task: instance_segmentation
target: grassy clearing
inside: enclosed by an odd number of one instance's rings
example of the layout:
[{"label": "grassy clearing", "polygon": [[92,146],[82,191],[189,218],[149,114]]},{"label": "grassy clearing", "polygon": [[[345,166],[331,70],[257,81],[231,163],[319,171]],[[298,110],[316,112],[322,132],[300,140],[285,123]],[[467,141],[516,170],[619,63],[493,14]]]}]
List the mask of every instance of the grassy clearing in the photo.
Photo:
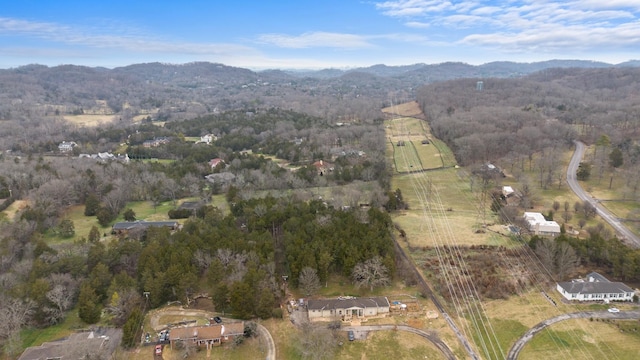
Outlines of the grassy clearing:
[{"label": "grassy clearing", "polygon": [[112,122],[116,119],[116,115],[88,115],[85,114],[81,115],[65,115],[64,119],[69,122],[79,126],[94,127],[100,125],[107,124]]},{"label": "grassy clearing", "polygon": [[28,206],[28,201],[24,200],[15,200],[8,208],[1,212],[6,215],[6,219],[11,221],[15,220],[15,218],[16,214],[27,206]]},{"label": "grassy clearing", "polygon": [[383,113],[409,117],[418,117],[423,115],[418,103],[415,100],[410,102],[404,103],[384,108],[381,110]]},{"label": "grassy clearing", "polygon": [[[410,246],[433,246],[434,236],[441,234],[451,237],[455,237],[456,243],[469,245],[476,244],[501,244],[508,241],[490,232],[482,233],[476,232],[484,218],[489,223],[493,222],[493,215],[488,207],[484,213],[478,210],[478,201],[475,194],[473,194],[469,185],[460,180],[458,171],[454,167],[435,171],[394,176],[392,180],[392,189],[401,188],[404,199],[409,205],[409,210],[393,215],[394,222],[398,224],[406,233]],[[414,186],[420,185],[430,190],[430,196],[433,201],[429,203],[427,209],[423,208],[421,200],[416,193]]]},{"label": "grassy clearing", "polygon": [[378,359],[382,360],[395,359],[445,359],[444,355],[431,343],[425,339],[415,334],[398,331],[380,331],[369,333],[366,341],[357,340],[351,342],[347,340],[346,334],[344,334],[344,344],[340,347],[336,357],[338,359]]},{"label": "grassy clearing", "polygon": [[60,238],[59,236],[51,234],[51,230],[49,233],[48,238],[51,242],[56,243],[70,242],[80,240],[82,237],[87,238],[92,227],[95,226],[99,229],[101,233],[108,233],[111,231],[110,227],[102,227],[98,222],[95,216],[84,216],[85,205],[77,205],[69,208],[65,212],[63,218],[69,219],[73,221],[75,230],[75,236],[71,238],[67,239]]},{"label": "grassy clearing", "polygon": [[42,343],[57,340],[69,336],[77,330],[82,328],[86,325],[79,319],[77,309],[68,313],[65,319],[62,323],[41,329],[33,328],[25,328],[20,333],[20,337],[22,341],[23,348],[41,345]]},{"label": "grassy clearing", "polygon": [[586,356],[607,359],[637,359],[639,343],[636,336],[626,333],[622,333],[613,323],[584,319],[578,319],[564,321],[553,325],[534,337],[522,350],[519,359],[556,359],[561,360],[569,358],[582,358]]},{"label": "grassy clearing", "polygon": [[[139,201],[137,202],[128,202],[124,208],[125,210],[130,208],[136,213],[136,219],[150,221],[156,221],[169,220],[168,211],[177,207],[177,202],[170,201],[162,202],[156,206],[150,201]],[[115,221],[116,222],[125,221],[122,214],[120,214]]]}]

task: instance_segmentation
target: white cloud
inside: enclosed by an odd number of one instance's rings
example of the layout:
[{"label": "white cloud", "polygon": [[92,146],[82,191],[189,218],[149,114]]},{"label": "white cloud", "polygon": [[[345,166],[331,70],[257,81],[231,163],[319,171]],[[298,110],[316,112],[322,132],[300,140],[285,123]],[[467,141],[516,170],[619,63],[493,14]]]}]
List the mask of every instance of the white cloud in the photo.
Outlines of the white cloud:
[{"label": "white cloud", "polygon": [[423,29],[428,28],[431,26],[430,23],[425,22],[411,21],[409,22],[405,22],[404,25],[408,27],[413,28]]},{"label": "white cloud", "polygon": [[399,0],[397,1],[388,1],[380,3],[376,3],[376,8],[380,9],[386,15],[396,17],[402,17],[424,15],[434,12],[440,12],[444,10],[449,9],[453,6],[450,1],[434,0]]},{"label": "white cloud", "polygon": [[343,48],[348,49],[365,48],[373,46],[365,37],[354,34],[349,34],[325,32],[309,32],[296,36],[281,34],[264,34],[258,37],[260,42],[273,45],[284,48],[294,48],[298,49],[303,48],[326,47],[335,48]]},{"label": "white cloud", "polygon": [[560,49],[568,51],[590,49],[595,51],[604,46],[608,47],[631,48],[640,46],[640,0],[570,0],[512,0],[504,3],[502,7],[494,6],[495,2],[483,1],[464,1],[453,4],[448,1],[436,0],[396,0],[376,3],[376,8],[385,16],[411,19],[402,23],[407,27],[417,30],[427,28],[431,37],[435,37],[439,33],[443,36],[459,36],[458,43],[471,44],[483,47],[513,51],[556,51]]},{"label": "white cloud", "polygon": [[217,55],[229,53],[256,53],[253,49],[242,45],[219,43],[198,43],[174,41],[168,41],[138,34],[130,29],[122,27],[118,28],[100,28],[99,32],[91,29],[79,28],[44,22],[34,22],[18,19],[0,18],[0,34],[41,39],[68,46],[81,46],[98,49],[115,49],[139,53],[169,53],[211,55]]}]

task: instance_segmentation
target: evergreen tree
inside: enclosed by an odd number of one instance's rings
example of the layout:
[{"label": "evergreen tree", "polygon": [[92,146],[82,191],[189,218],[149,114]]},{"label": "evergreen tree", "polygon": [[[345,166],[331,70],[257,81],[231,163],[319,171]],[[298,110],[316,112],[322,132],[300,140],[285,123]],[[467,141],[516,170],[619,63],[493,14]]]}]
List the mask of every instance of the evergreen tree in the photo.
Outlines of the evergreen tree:
[{"label": "evergreen tree", "polygon": [[88,240],[89,242],[94,244],[99,242],[100,238],[100,232],[98,228],[95,225],[91,227],[88,237]]},{"label": "evergreen tree", "polygon": [[131,222],[136,221],[136,215],[133,209],[129,208],[124,212],[123,216],[125,220]]},{"label": "evergreen tree", "polygon": [[92,324],[97,323],[100,319],[101,311],[101,307],[99,303],[99,298],[96,294],[95,291],[88,282],[84,282],[81,286],[78,301],[78,313],[81,320],[88,324]]},{"label": "evergreen tree", "polygon": [[75,229],[73,221],[69,219],[63,219],[58,226],[58,231],[61,236],[65,238],[69,238],[74,236],[75,234]]},{"label": "evergreen tree", "polygon": [[617,147],[613,149],[609,155],[610,164],[613,168],[617,168],[623,165],[623,156],[622,151],[618,148]]},{"label": "evergreen tree", "polygon": [[124,323],[123,332],[122,343],[125,348],[131,348],[135,346],[141,335],[141,326],[143,319],[143,315],[139,309],[135,308],[131,313],[125,324]]},{"label": "evergreen tree", "polygon": [[87,216],[94,216],[98,213],[97,212],[100,207],[100,201],[96,195],[94,194],[89,194],[86,199],[85,202],[85,206],[84,215]]}]

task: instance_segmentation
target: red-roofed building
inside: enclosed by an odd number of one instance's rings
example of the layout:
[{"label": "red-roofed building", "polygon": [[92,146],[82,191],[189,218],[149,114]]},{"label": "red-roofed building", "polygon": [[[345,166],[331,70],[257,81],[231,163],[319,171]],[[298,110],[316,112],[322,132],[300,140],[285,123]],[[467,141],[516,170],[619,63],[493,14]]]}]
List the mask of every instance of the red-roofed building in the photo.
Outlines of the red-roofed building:
[{"label": "red-roofed building", "polygon": [[190,342],[198,346],[205,345],[207,348],[220,345],[225,342],[231,341],[235,337],[244,335],[244,322],[231,322],[233,323],[215,324],[207,326],[197,326],[171,329],[169,335],[169,340],[172,347],[176,341]]},{"label": "red-roofed building", "polygon": [[217,167],[220,163],[223,163],[224,165],[224,160],[220,158],[215,158],[209,161],[209,165],[211,166],[212,170]]}]

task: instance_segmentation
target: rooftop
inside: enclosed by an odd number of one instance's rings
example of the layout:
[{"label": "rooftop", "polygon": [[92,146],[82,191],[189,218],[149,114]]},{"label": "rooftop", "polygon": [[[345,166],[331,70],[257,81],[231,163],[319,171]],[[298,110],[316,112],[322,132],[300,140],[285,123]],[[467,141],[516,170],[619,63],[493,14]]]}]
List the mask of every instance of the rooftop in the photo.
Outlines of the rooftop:
[{"label": "rooftop", "polygon": [[309,310],[334,309],[356,308],[377,307],[390,307],[389,300],[385,297],[374,297],[372,298],[360,298],[328,299],[320,299],[316,300],[312,299],[308,300],[307,306]]}]

